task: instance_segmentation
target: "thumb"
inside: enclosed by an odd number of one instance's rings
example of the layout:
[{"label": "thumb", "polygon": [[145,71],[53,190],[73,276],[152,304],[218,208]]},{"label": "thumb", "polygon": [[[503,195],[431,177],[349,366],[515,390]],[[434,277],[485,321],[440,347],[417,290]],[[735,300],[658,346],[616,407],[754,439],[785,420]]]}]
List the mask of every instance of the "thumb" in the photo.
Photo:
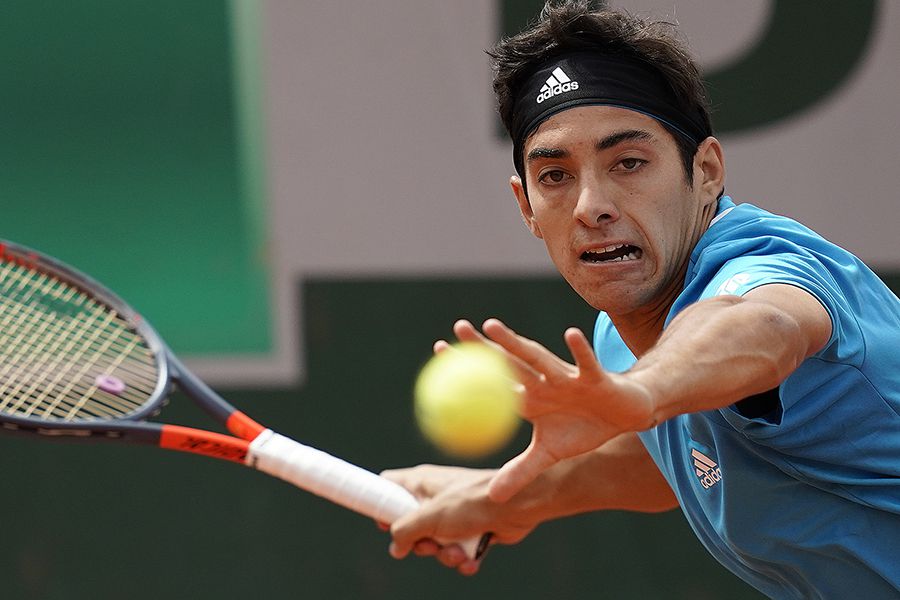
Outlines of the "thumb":
[{"label": "thumb", "polygon": [[406,478],[404,476],[406,469],[387,469],[382,471],[378,474],[382,477],[402,486]]},{"label": "thumb", "polygon": [[423,527],[421,516],[421,506],[420,509],[405,515],[396,520],[390,527],[390,533],[392,537],[392,541],[389,550],[390,554],[395,558],[403,558],[409,554],[413,549],[417,541],[433,537],[430,527]]},{"label": "thumb", "polygon": [[405,488],[416,497],[420,502],[433,497],[441,488],[442,479],[439,477],[440,473],[435,474],[432,470],[423,469],[423,464],[418,467],[391,469],[382,471],[379,475],[384,478]]},{"label": "thumb", "polygon": [[506,463],[491,480],[488,489],[488,495],[492,501],[500,503],[506,502],[534,480],[545,470],[555,464],[558,460],[533,440],[525,451]]}]

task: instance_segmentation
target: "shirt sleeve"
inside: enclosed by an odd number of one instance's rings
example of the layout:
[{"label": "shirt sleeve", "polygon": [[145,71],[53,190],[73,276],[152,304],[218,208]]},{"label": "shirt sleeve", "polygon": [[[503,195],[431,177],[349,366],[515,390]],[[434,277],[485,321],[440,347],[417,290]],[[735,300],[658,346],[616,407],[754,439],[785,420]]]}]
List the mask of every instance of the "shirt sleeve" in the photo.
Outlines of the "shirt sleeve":
[{"label": "shirt sleeve", "polygon": [[805,290],[819,301],[829,316],[832,326],[832,334],[824,347],[817,355],[822,359],[846,357],[839,347],[843,342],[857,339],[859,335],[857,322],[847,300],[828,268],[816,257],[800,249],[794,251],[783,251],[773,254],[740,256],[725,262],[711,278],[701,294],[701,299],[724,295],[743,296],[755,289],[769,284],[788,284]]},{"label": "shirt sleeve", "polygon": [[[700,299],[723,295],[742,296],[759,287],[772,284],[789,284],[805,290],[818,300],[829,315],[832,325],[831,337],[822,350],[808,360],[853,364],[863,362],[862,335],[849,301],[826,263],[812,253],[785,240],[778,240],[766,245],[766,252],[743,254],[718,262],[716,270],[707,279],[707,283],[700,295]],[[750,437],[774,437],[780,429],[793,430],[802,425],[811,407],[801,404],[815,401],[815,394],[795,393],[797,383],[791,379],[804,377],[805,370],[802,366],[778,387],[778,408],[769,414],[750,418],[744,416],[733,405],[719,411],[730,424]]]}]

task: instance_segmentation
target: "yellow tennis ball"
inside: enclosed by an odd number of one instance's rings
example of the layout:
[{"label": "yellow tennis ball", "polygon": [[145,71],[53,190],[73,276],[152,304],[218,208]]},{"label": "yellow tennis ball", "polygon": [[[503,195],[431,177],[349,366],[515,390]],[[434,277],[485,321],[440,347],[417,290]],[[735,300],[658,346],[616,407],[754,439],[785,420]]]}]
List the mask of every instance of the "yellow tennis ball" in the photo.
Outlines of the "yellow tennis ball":
[{"label": "yellow tennis ball", "polygon": [[519,400],[514,371],[501,353],[481,343],[468,342],[455,345],[433,356],[424,366],[417,379],[414,390],[416,419],[423,434],[442,451],[450,455],[463,458],[479,458],[498,450],[510,441],[521,423],[517,411]]}]

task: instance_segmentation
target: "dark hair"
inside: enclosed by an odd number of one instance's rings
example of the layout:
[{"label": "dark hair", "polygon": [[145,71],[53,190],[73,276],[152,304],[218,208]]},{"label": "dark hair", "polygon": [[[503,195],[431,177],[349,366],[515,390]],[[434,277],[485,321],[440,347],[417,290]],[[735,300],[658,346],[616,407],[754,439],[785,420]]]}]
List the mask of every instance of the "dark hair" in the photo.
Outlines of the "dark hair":
[{"label": "dark hair", "polygon": [[[547,0],[537,21],[520,33],[500,41],[489,52],[495,73],[493,87],[498,103],[498,112],[507,131],[511,131],[513,107],[523,84],[539,65],[556,55],[574,51],[595,50],[602,53],[622,55],[641,60],[656,69],[671,87],[686,113],[699,114],[710,132],[709,102],[698,68],[684,43],[679,39],[672,23],[649,21],[625,12],[603,9],[590,0]],[[688,139],[666,124],[660,123],[674,139],[680,153],[689,186],[692,181],[693,159],[699,142]]]}]

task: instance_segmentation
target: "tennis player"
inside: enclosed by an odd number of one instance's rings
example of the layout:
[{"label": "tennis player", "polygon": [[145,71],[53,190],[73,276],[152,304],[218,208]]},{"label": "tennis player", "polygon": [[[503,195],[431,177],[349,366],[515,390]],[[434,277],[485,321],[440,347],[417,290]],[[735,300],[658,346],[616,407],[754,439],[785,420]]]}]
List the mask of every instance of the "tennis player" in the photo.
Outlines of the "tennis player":
[{"label": "tennis player", "polygon": [[480,566],[452,545],[441,547],[433,539],[465,539],[490,530],[498,543],[517,543],[543,521],[589,511],[615,509],[654,512],[680,507],[699,539],[716,559],[748,583],[774,598],[900,598],[900,301],[860,260],[797,222],[727,197],[722,146],[712,134],[706,95],[696,66],[669,26],[594,8],[586,0],[569,0],[545,8],[538,23],[493,48],[499,111],[513,141],[516,172],[510,182],[526,225],[543,243],[561,275],[598,313],[592,343],[574,328],[563,334],[574,362],[568,362],[492,318],[478,328],[463,320],[454,325],[456,338],[497,344],[516,362],[526,391],[521,414],[534,425],[529,449],[496,471],[427,466],[384,473],[422,499],[421,509],[393,523],[392,556],[434,555],[444,564],[471,575]]}]

